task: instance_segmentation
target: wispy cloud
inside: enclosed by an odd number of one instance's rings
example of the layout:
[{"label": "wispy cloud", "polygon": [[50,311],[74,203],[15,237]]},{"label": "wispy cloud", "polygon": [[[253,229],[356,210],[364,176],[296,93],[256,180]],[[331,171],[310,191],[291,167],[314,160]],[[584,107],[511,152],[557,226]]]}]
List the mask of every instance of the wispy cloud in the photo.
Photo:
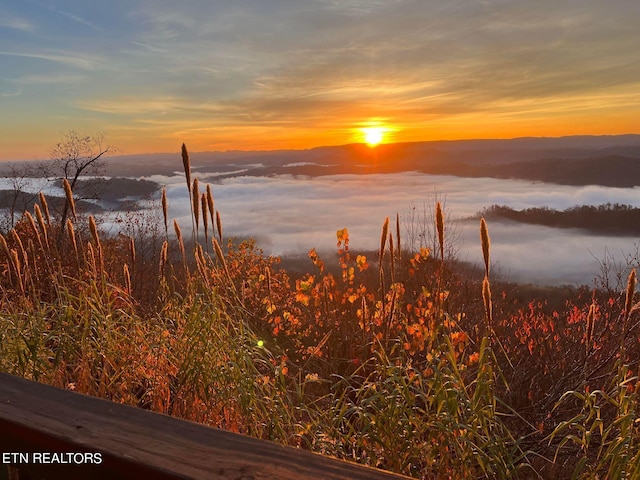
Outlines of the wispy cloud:
[{"label": "wispy cloud", "polygon": [[27,32],[31,32],[35,30],[35,25],[31,22],[21,17],[12,14],[6,11],[0,10],[0,28],[7,28]]},{"label": "wispy cloud", "polygon": [[7,56],[27,58],[41,60],[58,63],[63,65],[85,70],[95,70],[101,63],[98,58],[86,56],[81,56],[76,53],[72,52],[40,53],[10,52],[6,51],[0,51],[0,56]]},{"label": "wispy cloud", "polygon": [[11,93],[4,92],[0,93],[0,96],[5,97],[15,97],[21,95],[23,89],[19,88],[14,92],[9,92]]},{"label": "wispy cloud", "polygon": [[82,108],[88,110],[103,113],[119,115],[138,115],[147,117],[149,115],[164,115],[184,109],[187,102],[183,99],[175,97],[165,97],[143,98],[129,97],[123,97],[111,98],[104,100],[92,100],[78,101],[77,105]]},{"label": "wispy cloud", "polygon": [[94,30],[99,31],[103,31],[105,29],[89,21],[82,17],[71,12],[66,11],[58,9],[51,7],[51,10],[59,14],[64,16],[73,21],[82,25],[89,27]]},{"label": "wispy cloud", "polygon": [[56,74],[39,74],[25,75],[8,81],[20,85],[32,85],[30,86],[39,85],[55,84],[72,85],[81,82],[87,78],[83,75],[67,74],[60,73]]},{"label": "wispy cloud", "polygon": [[30,4],[31,3],[56,14],[59,15],[76,23],[90,28],[97,31],[103,31],[103,28],[88,20],[82,16],[77,13],[73,12],[57,7],[53,4],[41,2],[37,0],[30,0]]},{"label": "wispy cloud", "polygon": [[166,49],[158,48],[146,43],[131,40],[130,44],[134,45],[134,46],[143,48],[144,50],[156,53],[166,53],[167,51]]}]

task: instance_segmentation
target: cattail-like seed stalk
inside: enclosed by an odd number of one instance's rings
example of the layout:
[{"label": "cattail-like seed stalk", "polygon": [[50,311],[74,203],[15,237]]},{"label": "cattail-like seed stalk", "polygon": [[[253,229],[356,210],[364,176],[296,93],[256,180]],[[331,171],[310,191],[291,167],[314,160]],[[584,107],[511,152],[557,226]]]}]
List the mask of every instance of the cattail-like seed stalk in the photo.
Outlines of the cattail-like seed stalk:
[{"label": "cattail-like seed stalk", "polygon": [[593,335],[595,316],[595,310],[596,308],[595,303],[592,302],[589,308],[589,311],[587,316],[586,335],[585,343],[586,347],[586,352],[588,356],[590,350],[592,341]]},{"label": "cattail-like seed stalk", "polygon": [[368,308],[365,296],[363,295],[361,298],[361,323],[360,325],[363,332],[363,339],[365,334],[370,328],[367,321]]},{"label": "cattail-like seed stalk", "polygon": [[393,237],[391,232],[389,232],[389,251],[390,255],[391,277],[391,284],[395,283],[395,255]]},{"label": "cattail-like seed stalk", "polygon": [[50,216],[49,210],[45,195],[41,192],[39,192],[39,198],[42,208],[44,212],[44,216],[46,220],[48,226],[50,226],[51,225]]},{"label": "cattail-like seed stalk", "polygon": [[[192,202],[192,194],[191,171],[191,164],[189,155],[185,144],[183,142],[182,147],[182,156],[183,164],[189,197],[190,203]],[[195,224],[193,216],[191,217],[192,225],[192,231],[195,239]]]},{"label": "cattail-like seed stalk", "polygon": [[485,267],[485,274],[482,285],[482,297],[485,308],[486,322],[486,336],[490,336],[492,330],[493,318],[492,299],[489,278],[490,243],[487,225],[483,217],[480,223],[480,232],[481,242]]},{"label": "cattail-like seed stalk", "polygon": [[198,179],[196,177],[193,181],[192,194],[192,200],[193,214],[195,222],[196,234],[197,235],[199,228],[200,206],[199,183]]},{"label": "cattail-like seed stalk", "polygon": [[67,202],[71,211],[73,219],[76,220],[76,208],[73,196],[71,187],[67,179],[63,179],[63,186],[65,193]]},{"label": "cattail-like seed stalk", "polygon": [[73,223],[71,219],[67,219],[66,224],[67,229],[70,240],[74,251],[76,256],[77,259],[78,257],[78,250],[76,238]]},{"label": "cattail-like seed stalk", "polygon": [[11,249],[11,256],[12,260],[15,270],[17,279],[21,294],[25,293],[21,263],[19,258],[18,253],[15,249]]},{"label": "cattail-like seed stalk", "polygon": [[94,217],[91,214],[89,217],[89,222],[90,232],[95,243],[98,248],[100,245],[100,239],[98,234],[97,227]]},{"label": "cattail-like seed stalk", "polygon": [[382,264],[384,256],[384,253],[386,245],[386,241],[388,233],[389,223],[389,219],[387,216],[383,225],[381,237],[380,241],[379,262],[380,268],[382,268]]},{"label": "cattail-like seed stalk", "polygon": [[169,241],[165,240],[162,245],[160,255],[160,261],[159,266],[160,274],[163,278],[164,276],[164,270],[167,263],[168,253],[168,242]]},{"label": "cattail-like seed stalk", "polygon": [[386,301],[385,289],[384,274],[384,270],[382,266],[383,265],[380,265],[379,270],[379,280],[381,296],[381,300],[383,309],[384,312],[384,309]]},{"label": "cattail-like seed stalk", "polygon": [[[12,255],[4,236],[0,234],[0,247],[4,253],[7,258],[7,262],[8,268],[7,270],[9,283],[13,282],[12,281],[12,275],[11,275],[13,264]],[[14,273],[16,268],[13,268]]]},{"label": "cattail-like seed stalk", "polygon": [[595,312],[596,308],[595,301],[592,301],[591,305],[590,305],[586,321],[585,342],[585,354],[583,366],[583,381],[586,383],[589,377],[588,372],[588,364],[589,356],[591,351],[595,318]]},{"label": "cattail-like seed stalk", "polygon": [[485,275],[489,276],[490,266],[490,239],[486,222],[484,218],[481,218],[480,225],[480,233],[482,249],[485,268]]},{"label": "cattail-like seed stalk", "polygon": [[96,245],[98,261],[99,273],[102,275],[104,272],[104,258],[102,244],[100,240],[96,224],[94,217],[91,214],[89,217],[89,225],[91,234]]},{"label": "cattail-like seed stalk", "polygon": [[209,273],[207,267],[207,262],[206,262],[203,250],[202,245],[198,243],[194,250],[194,255],[196,262],[196,267],[201,277],[204,281],[207,286],[209,286]]},{"label": "cattail-like seed stalk", "polygon": [[396,216],[396,237],[397,243],[396,248],[397,256],[398,260],[401,260],[401,243],[400,224],[399,213],[397,213]]},{"label": "cattail-like seed stalk", "polygon": [[161,197],[163,216],[165,229],[165,233],[168,237],[168,204],[166,192],[166,187],[162,187],[162,197]]},{"label": "cattail-like seed stalk", "polygon": [[206,193],[201,193],[201,204],[203,224],[205,240],[205,245],[208,245],[208,208]]},{"label": "cattail-like seed stalk", "polygon": [[125,288],[129,298],[132,294],[131,276],[129,270],[128,265],[124,262],[123,268],[123,272],[125,284]]},{"label": "cattail-like seed stalk", "polygon": [[625,301],[624,320],[627,321],[631,312],[636,285],[636,270],[632,269],[628,277],[626,292]]},{"label": "cattail-like seed stalk", "polygon": [[441,203],[437,201],[436,208],[436,227],[438,236],[438,240],[440,249],[440,258],[443,263],[444,261],[444,218]]},{"label": "cattail-like seed stalk", "polygon": [[178,242],[182,257],[185,268],[186,270],[186,263],[187,261],[186,256],[186,252],[183,238],[181,230],[176,220],[174,218],[174,228]]},{"label": "cattail-like seed stalk", "polygon": [[24,215],[27,219],[27,220],[40,247],[42,253],[46,254],[42,237],[34,219],[30,212],[26,211],[25,210]]},{"label": "cattail-like seed stalk", "polygon": [[221,219],[219,211],[216,211],[216,224],[218,232],[219,242],[221,245],[223,242],[223,235]]},{"label": "cattail-like seed stalk", "polygon": [[215,221],[214,217],[215,213],[214,206],[214,199],[212,193],[211,188],[209,184],[207,184],[206,187],[206,192],[208,208],[211,222],[212,229],[212,233],[214,227]]},{"label": "cattail-like seed stalk", "polygon": [[220,245],[215,238],[212,238],[213,247],[217,257],[223,268],[226,277],[229,282],[233,286],[232,278],[228,269],[224,256],[222,249]]},{"label": "cattail-like seed stalk", "polygon": [[20,236],[15,229],[11,229],[10,233],[15,241],[19,248],[20,255],[22,259],[22,260],[26,265],[28,262],[28,257],[22,241],[20,237]]},{"label": "cattail-like seed stalk", "polygon": [[186,146],[183,142],[181,151],[183,163],[183,166],[185,174],[187,186],[191,196],[191,167],[190,158]]},{"label": "cattail-like seed stalk", "polygon": [[42,211],[38,204],[34,204],[34,212],[39,226],[42,233],[47,250],[49,250],[48,229],[43,216]]}]

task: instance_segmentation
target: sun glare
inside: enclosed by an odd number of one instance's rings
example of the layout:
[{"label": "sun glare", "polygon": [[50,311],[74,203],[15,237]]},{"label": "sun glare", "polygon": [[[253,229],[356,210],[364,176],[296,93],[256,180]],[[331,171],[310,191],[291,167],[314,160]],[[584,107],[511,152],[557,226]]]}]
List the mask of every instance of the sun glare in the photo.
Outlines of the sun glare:
[{"label": "sun glare", "polygon": [[381,143],[382,143],[386,129],[382,127],[368,127],[362,129],[364,136],[365,141],[370,147],[374,147]]}]

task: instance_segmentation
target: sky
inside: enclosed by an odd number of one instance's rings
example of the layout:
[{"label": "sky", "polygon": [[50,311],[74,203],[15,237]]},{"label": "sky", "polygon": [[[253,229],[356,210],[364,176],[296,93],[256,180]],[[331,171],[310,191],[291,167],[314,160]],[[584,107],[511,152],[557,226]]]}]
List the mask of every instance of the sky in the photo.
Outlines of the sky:
[{"label": "sky", "polygon": [[297,149],[363,141],[362,127],[377,126],[385,128],[385,141],[423,141],[445,139],[640,133],[640,28],[640,3],[636,0],[445,0],[112,0],[105,2],[78,0],[0,0],[0,160],[45,159],[64,133],[72,130],[89,135],[100,133],[123,154],[178,151],[184,141],[192,151]]}]

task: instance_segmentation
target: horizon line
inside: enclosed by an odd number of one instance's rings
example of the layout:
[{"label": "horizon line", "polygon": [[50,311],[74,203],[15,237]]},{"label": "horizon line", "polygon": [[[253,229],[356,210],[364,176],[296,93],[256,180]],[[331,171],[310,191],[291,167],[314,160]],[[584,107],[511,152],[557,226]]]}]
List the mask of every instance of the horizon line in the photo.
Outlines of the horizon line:
[{"label": "horizon line", "polygon": [[[580,134],[553,136],[523,136],[502,138],[498,137],[482,138],[441,139],[392,142],[382,142],[375,146],[370,146],[365,142],[355,142],[343,144],[331,145],[319,145],[307,148],[303,148],[251,150],[234,149],[220,150],[209,150],[189,151],[190,155],[206,154],[219,153],[217,154],[234,153],[265,153],[288,152],[306,152],[319,149],[330,148],[343,148],[356,146],[372,150],[385,146],[419,144],[427,144],[444,143],[448,144],[470,142],[506,142],[522,140],[553,140],[587,138],[602,138],[609,137],[613,138],[626,137],[637,137],[640,141],[640,133],[625,133],[621,134]],[[175,153],[171,151],[159,151],[155,152],[127,153],[109,155],[109,158],[116,158],[140,156],[163,155],[171,155]],[[5,163],[45,161],[52,160],[49,158],[35,158],[31,159],[10,159],[0,160],[0,163]],[[179,153],[180,147],[175,150]]]}]

